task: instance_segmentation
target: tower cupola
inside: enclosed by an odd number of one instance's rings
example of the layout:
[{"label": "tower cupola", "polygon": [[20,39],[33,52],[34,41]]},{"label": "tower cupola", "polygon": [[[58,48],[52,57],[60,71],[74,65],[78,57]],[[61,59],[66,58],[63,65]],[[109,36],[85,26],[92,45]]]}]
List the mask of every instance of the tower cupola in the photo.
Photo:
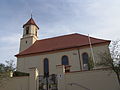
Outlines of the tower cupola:
[{"label": "tower cupola", "polygon": [[23,33],[23,37],[35,36],[38,37],[38,32],[39,28],[36,24],[32,17],[31,17],[26,24],[23,25],[24,30]]}]

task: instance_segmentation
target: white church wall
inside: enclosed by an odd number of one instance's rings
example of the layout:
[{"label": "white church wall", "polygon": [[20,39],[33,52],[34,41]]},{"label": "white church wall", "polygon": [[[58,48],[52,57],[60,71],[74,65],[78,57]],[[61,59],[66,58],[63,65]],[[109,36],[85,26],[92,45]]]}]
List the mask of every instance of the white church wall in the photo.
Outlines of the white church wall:
[{"label": "white church wall", "polygon": [[[36,31],[38,31],[38,30],[36,26],[34,25],[27,25],[24,27],[23,34],[23,35],[20,41],[20,49],[19,50],[20,52],[26,49],[32,45],[37,39],[38,41],[38,36],[37,38],[38,35],[36,37]],[[27,35],[26,33],[26,28],[29,27],[29,30]],[[38,32],[37,33],[38,34]]]},{"label": "white church wall", "polygon": [[32,25],[29,26],[30,25],[25,25],[27,26],[26,27],[30,26],[29,27],[29,34],[26,35],[26,28],[24,28],[23,32],[23,36],[26,37],[33,36],[33,34],[37,33],[34,31],[38,30],[36,26]]},{"label": "white church wall", "polygon": [[[43,74],[43,60],[46,58],[48,58],[49,62],[49,70],[50,74],[56,74],[57,70],[56,69],[56,65],[61,65],[61,62],[62,56],[67,55],[69,59],[69,63],[71,66],[71,71],[79,71],[81,70],[80,67],[81,69],[80,64],[80,60],[81,62],[82,67],[83,65],[82,58],[82,54],[85,52],[89,54],[90,57],[91,53],[91,52],[89,47],[85,48],[80,48],[79,51],[81,53],[78,53],[78,49],[64,50],[64,51],[49,53],[38,55],[31,56],[21,57],[18,58],[17,70],[25,72],[28,72],[28,69],[32,67],[36,67],[42,76]],[[108,46],[107,45],[104,45],[100,46],[94,46],[93,49],[94,54],[95,58],[96,61],[100,60],[97,55],[98,52],[102,52],[106,50],[108,50]],[[80,59],[79,61],[79,57],[80,55]]]},{"label": "white church wall", "polygon": [[29,57],[24,57],[18,58],[17,63],[17,70],[23,72],[28,72],[29,74],[29,68],[31,68],[36,67],[40,72],[41,70],[41,65],[40,56],[31,56]]},{"label": "white church wall", "polygon": [[103,45],[105,46],[101,46],[97,47],[98,46],[94,47],[93,48],[93,49],[95,60],[96,63],[100,61],[102,59],[98,57],[101,57],[99,56],[100,52],[102,54],[105,52],[110,53],[108,46],[109,47],[108,45]]},{"label": "white church wall", "polygon": [[[53,74],[57,72],[56,69],[56,65],[61,65],[61,62],[62,56],[67,55],[69,59],[69,63],[71,66],[71,71],[78,70],[76,71],[80,70],[80,66],[78,54],[78,50],[73,50],[69,51],[57,52],[55,53],[47,54],[32,56],[22,57],[18,58],[17,66],[17,70],[20,71],[26,72],[30,71],[28,69],[32,67],[36,67],[42,75],[43,73],[43,60],[46,58],[48,58],[49,62],[49,70],[50,74]],[[75,54],[77,55],[74,55]]]},{"label": "white church wall", "polygon": [[[98,63],[101,59],[98,54],[98,53],[102,53],[107,52],[109,53],[109,50],[108,45],[102,45],[98,46],[94,46],[92,47],[94,58],[93,62],[97,63],[97,61]],[[83,48],[79,49],[81,62],[82,67],[83,67],[83,63],[82,56],[83,53],[88,53],[89,57],[91,57],[93,59],[91,50],[88,46],[88,48]]]},{"label": "white church wall", "polygon": [[[69,61],[69,65],[71,65],[71,71],[78,70],[80,70],[80,64],[78,54],[78,50],[74,49],[76,50],[66,51],[54,53],[51,55],[55,57],[54,58],[53,61],[51,62],[51,67],[53,65],[55,66],[54,67],[51,68],[51,72],[53,68],[54,69],[55,69],[55,72],[57,72],[55,68],[57,67],[56,66],[57,65],[61,65],[62,56],[66,55],[67,56],[68,56]],[[54,64],[55,63],[52,63],[53,62],[56,61],[55,65]]]},{"label": "white church wall", "polygon": [[[34,41],[34,38],[27,37],[25,38],[21,38],[20,48],[20,52],[26,49],[32,45]],[[31,35],[31,37],[32,37],[32,36]]]}]

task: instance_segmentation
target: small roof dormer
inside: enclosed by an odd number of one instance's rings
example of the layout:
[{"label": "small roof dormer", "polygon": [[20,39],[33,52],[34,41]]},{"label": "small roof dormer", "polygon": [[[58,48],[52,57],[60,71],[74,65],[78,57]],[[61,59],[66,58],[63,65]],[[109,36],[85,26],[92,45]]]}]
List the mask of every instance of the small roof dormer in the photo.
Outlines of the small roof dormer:
[{"label": "small roof dormer", "polygon": [[35,22],[32,17],[31,17],[26,24],[23,25],[23,29],[26,25],[35,25],[39,30],[39,28]]}]

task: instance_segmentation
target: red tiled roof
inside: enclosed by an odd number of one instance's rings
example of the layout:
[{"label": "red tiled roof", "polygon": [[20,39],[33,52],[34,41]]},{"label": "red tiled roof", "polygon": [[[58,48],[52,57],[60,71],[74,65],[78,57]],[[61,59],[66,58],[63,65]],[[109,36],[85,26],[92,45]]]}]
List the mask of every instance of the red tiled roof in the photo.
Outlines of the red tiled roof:
[{"label": "red tiled roof", "polygon": [[26,24],[23,25],[23,29],[26,25],[35,25],[39,30],[39,28],[36,24],[32,17],[31,17]]},{"label": "red tiled roof", "polygon": [[[69,34],[71,35],[67,35],[51,38],[41,40],[37,40],[34,44],[27,49],[23,51],[16,55],[16,56],[20,56],[32,54],[39,53],[47,52],[56,50],[60,50],[70,48],[79,47],[89,45],[89,41],[88,36],[83,35],[79,34]],[[101,43],[110,42],[110,40],[104,40],[91,37],[90,37],[92,45],[93,44],[97,44]]]}]

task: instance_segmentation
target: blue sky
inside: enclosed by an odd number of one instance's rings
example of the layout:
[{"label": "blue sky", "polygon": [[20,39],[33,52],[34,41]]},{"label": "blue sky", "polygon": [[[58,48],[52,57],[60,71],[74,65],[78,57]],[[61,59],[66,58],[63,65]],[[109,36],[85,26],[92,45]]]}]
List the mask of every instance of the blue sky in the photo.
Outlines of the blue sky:
[{"label": "blue sky", "polygon": [[15,60],[17,59],[13,56],[18,53],[19,47],[19,41],[21,37],[23,28],[22,27],[23,24],[27,22],[27,21],[30,17],[31,12],[32,12],[34,20],[35,20],[37,24],[40,28],[39,33],[39,39],[48,38],[67,34],[74,33],[78,33],[87,35],[90,34],[90,36],[106,39],[113,40],[119,39],[120,31],[120,0],[1,0],[0,3],[0,53],[0,63],[4,63],[5,60]]}]

